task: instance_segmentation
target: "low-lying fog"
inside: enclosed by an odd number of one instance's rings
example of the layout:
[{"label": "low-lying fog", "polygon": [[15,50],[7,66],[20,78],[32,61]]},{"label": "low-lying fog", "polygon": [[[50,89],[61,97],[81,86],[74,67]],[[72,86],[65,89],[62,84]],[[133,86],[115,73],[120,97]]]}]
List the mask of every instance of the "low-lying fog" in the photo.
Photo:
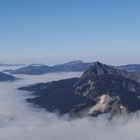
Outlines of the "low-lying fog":
[{"label": "low-lying fog", "polygon": [[23,79],[13,82],[6,82],[0,83],[0,140],[104,140],[140,140],[140,134],[139,132],[140,128],[140,117],[138,113],[134,115],[129,117],[124,116],[108,121],[105,115],[95,118],[85,118],[74,120],[69,120],[68,116],[62,117],[61,118],[55,114],[51,114],[42,109],[36,109],[29,104],[24,100],[30,95],[26,92],[16,90],[19,87],[25,86],[31,84],[41,82],[47,82],[62,79],[74,77],[80,77],[81,73],[53,73],[51,74],[47,74],[38,76],[16,75],[15,76]]}]

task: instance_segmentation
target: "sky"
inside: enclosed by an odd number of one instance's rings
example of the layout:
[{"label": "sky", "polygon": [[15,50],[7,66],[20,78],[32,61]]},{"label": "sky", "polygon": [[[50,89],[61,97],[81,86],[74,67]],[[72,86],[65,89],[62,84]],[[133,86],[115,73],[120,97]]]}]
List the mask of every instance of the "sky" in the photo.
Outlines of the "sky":
[{"label": "sky", "polygon": [[107,64],[119,65],[124,64],[136,63],[140,63],[140,54],[139,56],[140,48],[140,0],[0,0],[0,63],[39,63],[54,64],[66,62],[74,60],[82,60],[86,62],[90,61],[100,61]]}]

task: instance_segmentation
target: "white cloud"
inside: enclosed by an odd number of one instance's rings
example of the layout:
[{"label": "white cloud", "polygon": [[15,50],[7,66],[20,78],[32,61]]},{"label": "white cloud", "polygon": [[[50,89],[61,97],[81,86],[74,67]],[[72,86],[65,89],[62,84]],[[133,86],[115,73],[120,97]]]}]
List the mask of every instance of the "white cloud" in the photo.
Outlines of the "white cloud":
[{"label": "white cloud", "polygon": [[54,74],[49,74],[38,76],[17,75],[20,77],[25,78],[19,81],[13,82],[4,83],[0,83],[0,140],[86,140],[84,139],[91,140],[103,140],[101,139],[108,140],[139,140],[140,120],[139,113],[131,116],[125,116],[117,117],[110,121],[108,120],[106,114],[96,118],[92,118],[88,117],[80,119],[73,120],[69,120],[68,116],[60,117],[54,114],[51,114],[42,109],[38,109],[34,108],[23,100],[28,97],[28,93],[16,90],[18,87],[38,82],[50,81],[55,80],[76,76],[80,77],[81,73],[56,73]]}]

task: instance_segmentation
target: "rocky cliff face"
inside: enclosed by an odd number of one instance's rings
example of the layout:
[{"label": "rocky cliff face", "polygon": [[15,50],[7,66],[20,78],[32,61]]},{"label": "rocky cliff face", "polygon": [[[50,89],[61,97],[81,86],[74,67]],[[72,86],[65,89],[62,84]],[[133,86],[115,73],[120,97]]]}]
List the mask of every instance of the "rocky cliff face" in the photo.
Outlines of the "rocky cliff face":
[{"label": "rocky cliff face", "polygon": [[133,74],[115,69],[111,67],[105,65],[98,62],[96,62],[90,69],[83,74],[83,75],[74,86],[76,94],[80,95],[92,100],[96,101],[96,105],[90,109],[89,108],[89,113],[92,114],[109,112],[115,113],[113,112],[120,112],[125,111],[130,112],[134,112],[140,109],[140,102],[139,98],[140,92],[140,84],[138,83],[138,79],[134,78]]},{"label": "rocky cliff face", "polygon": [[138,76],[133,73],[125,72],[103,64],[99,62],[96,62],[78,79],[71,79],[54,82],[26,87],[21,89],[33,91],[34,94],[39,95],[32,99],[28,99],[27,101],[31,102],[45,108],[51,112],[57,110],[61,113],[68,113],[82,116],[85,115],[90,115],[95,116],[99,114],[107,113],[111,113],[113,115],[120,113],[127,113],[134,112],[140,109],[140,85]]}]

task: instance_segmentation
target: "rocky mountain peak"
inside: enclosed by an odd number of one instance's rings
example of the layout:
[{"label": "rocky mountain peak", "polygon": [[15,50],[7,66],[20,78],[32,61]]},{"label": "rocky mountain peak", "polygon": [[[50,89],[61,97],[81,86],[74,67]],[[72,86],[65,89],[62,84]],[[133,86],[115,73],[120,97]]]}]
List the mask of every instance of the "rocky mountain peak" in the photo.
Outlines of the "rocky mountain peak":
[{"label": "rocky mountain peak", "polygon": [[66,80],[49,83],[31,86],[32,87],[23,88],[28,90],[33,91],[39,96],[33,99],[30,99],[27,101],[37,104],[42,107],[43,107],[52,112],[52,111],[57,110],[61,113],[65,113],[76,114],[83,116],[84,115],[91,115],[95,116],[99,114],[106,113],[111,113],[111,115],[114,115],[120,113],[129,113],[134,112],[140,110],[140,84],[138,81],[139,79],[137,75],[135,79],[134,74],[129,72],[123,71],[121,71],[111,66],[103,64],[99,62],[95,62],[80,78],[76,79],[68,79]]},{"label": "rocky mountain peak", "polygon": [[104,75],[111,74],[109,75],[119,74],[120,76],[121,72],[121,71],[118,70],[113,68],[113,67],[103,64],[98,61],[96,62],[90,67],[88,71],[85,72],[86,75],[86,72],[91,72],[89,73],[93,75],[91,76],[96,75],[100,76],[98,75]]},{"label": "rocky mountain peak", "polygon": [[[97,105],[93,107],[90,111],[91,113],[92,111],[96,114],[97,113],[96,111],[104,112],[112,110],[118,112],[119,109],[121,113],[121,107],[122,107],[131,112],[138,110],[140,107],[140,101],[139,97],[140,91],[140,84],[134,79],[132,74],[124,71],[121,71],[110,66],[103,64],[99,62],[97,62],[87,70],[74,86],[76,94],[80,95],[92,100],[97,101]],[[104,104],[102,101],[105,99],[107,103],[105,110],[103,111]],[[111,110],[109,104],[112,104],[112,101],[115,106],[111,105]],[[106,98],[101,98],[104,97]],[[108,100],[109,98],[109,102]]]}]

